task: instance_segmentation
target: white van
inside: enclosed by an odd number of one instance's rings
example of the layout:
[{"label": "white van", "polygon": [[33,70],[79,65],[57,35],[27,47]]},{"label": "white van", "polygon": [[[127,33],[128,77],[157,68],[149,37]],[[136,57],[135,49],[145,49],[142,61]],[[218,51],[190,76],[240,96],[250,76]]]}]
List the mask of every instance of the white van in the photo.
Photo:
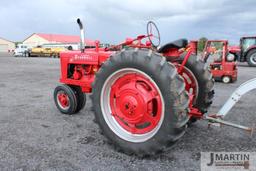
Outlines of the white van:
[{"label": "white van", "polygon": [[22,44],[18,44],[15,50],[14,51],[14,56],[17,57],[19,56],[28,57],[28,47],[27,46]]}]

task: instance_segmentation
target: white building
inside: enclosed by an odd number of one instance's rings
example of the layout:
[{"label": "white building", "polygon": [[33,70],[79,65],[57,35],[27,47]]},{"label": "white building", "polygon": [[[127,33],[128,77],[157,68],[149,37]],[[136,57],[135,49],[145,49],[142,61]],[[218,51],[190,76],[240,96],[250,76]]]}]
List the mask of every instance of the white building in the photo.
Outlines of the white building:
[{"label": "white building", "polygon": [[9,52],[14,51],[15,47],[15,43],[13,42],[0,37],[0,52]]}]

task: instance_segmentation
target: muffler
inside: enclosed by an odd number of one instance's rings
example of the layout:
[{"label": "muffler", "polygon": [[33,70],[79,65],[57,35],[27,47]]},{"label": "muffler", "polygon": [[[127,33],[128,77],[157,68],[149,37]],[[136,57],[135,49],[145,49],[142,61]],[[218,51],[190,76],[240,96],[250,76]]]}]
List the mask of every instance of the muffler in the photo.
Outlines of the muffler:
[{"label": "muffler", "polygon": [[80,30],[80,48],[81,52],[84,52],[85,46],[85,39],[83,25],[80,19],[78,17],[77,22],[78,23]]}]

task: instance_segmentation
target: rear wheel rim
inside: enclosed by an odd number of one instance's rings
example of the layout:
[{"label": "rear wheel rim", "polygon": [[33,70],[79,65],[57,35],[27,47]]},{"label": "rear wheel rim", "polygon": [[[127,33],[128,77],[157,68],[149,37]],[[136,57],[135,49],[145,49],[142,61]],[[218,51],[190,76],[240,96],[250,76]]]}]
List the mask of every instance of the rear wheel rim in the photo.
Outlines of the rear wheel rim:
[{"label": "rear wheel rim", "polygon": [[[197,80],[195,76],[191,70],[184,66],[183,65],[183,69],[181,73],[180,74],[183,78],[185,82],[185,88],[188,93],[193,95],[193,104],[195,104],[198,97],[199,89],[198,81]],[[178,66],[179,67],[180,67],[179,63]]]},{"label": "rear wheel rim", "polygon": [[158,131],[162,124],[164,116],[164,101],[160,90],[154,81],[145,73],[139,70],[132,68],[125,68],[117,71],[110,75],[105,82],[102,89],[101,94],[101,108],[103,116],[107,124],[112,131],[119,137],[127,141],[132,142],[142,142],[146,141],[154,136]]},{"label": "rear wheel rim", "polygon": [[70,100],[67,94],[62,90],[58,92],[57,95],[57,101],[58,105],[61,109],[66,110],[70,107]]}]

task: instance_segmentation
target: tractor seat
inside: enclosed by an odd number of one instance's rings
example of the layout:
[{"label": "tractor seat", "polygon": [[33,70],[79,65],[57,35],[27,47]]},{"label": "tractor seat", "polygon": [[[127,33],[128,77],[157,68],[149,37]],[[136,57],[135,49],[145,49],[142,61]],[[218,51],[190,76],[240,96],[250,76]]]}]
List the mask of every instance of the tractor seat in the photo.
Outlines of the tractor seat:
[{"label": "tractor seat", "polygon": [[166,49],[173,48],[179,48],[177,49],[185,48],[188,44],[188,40],[186,39],[178,39],[178,40],[168,43],[160,47],[158,50],[159,53],[163,53],[164,52],[168,50]]}]

